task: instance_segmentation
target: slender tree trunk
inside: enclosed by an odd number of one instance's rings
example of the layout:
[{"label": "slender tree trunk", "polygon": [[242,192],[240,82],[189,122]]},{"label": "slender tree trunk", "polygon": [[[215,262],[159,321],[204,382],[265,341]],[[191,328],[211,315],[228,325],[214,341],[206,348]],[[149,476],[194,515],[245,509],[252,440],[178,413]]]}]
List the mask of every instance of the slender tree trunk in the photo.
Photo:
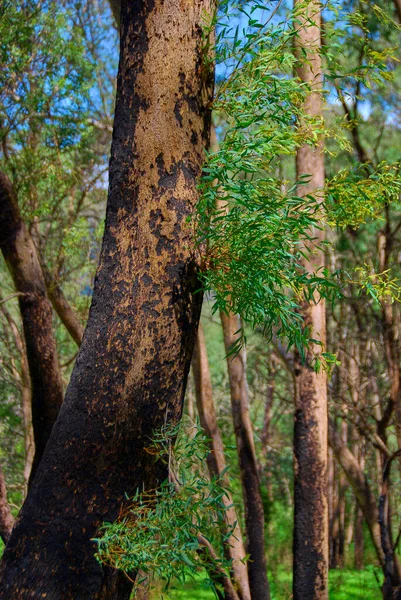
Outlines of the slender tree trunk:
[{"label": "slender tree trunk", "polygon": [[44,451],[63,399],[63,392],[56,347],[52,326],[52,308],[47,296],[44,279],[33,241],[22,220],[18,205],[9,180],[5,174],[0,172],[0,247],[14,282],[15,287],[19,294],[19,305],[22,319],[32,393],[32,419],[35,443],[35,453],[31,474],[32,480]]},{"label": "slender tree trunk", "polygon": [[[296,406],[294,440],[295,468],[294,491],[295,497],[294,520],[294,575],[293,586],[294,600],[323,600],[328,598],[328,514],[327,491],[327,374],[322,368],[317,374],[313,367],[314,357],[322,351],[322,347],[312,343],[307,350],[304,364],[298,365],[296,380]],[[294,7],[300,6],[298,35],[294,41],[296,54],[298,58],[297,74],[302,81],[310,85],[311,91],[305,102],[304,109],[307,117],[318,117],[322,115],[321,96],[320,17],[320,3],[316,0],[310,0],[306,6],[303,0],[295,0]],[[323,144],[319,143],[315,149],[306,145],[298,149],[296,159],[297,180],[306,175],[310,176],[309,183],[299,187],[298,194],[321,193],[324,183],[324,165]],[[304,324],[310,328],[312,338],[320,341],[324,348],[326,340],[325,302],[321,300],[316,303],[305,303],[303,309]],[[322,250],[315,250],[311,259],[304,264],[311,273],[324,266],[324,254]],[[324,240],[324,231],[316,230],[311,233],[319,241]]]},{"label": "slender tree trunk", "polygon": [[63,292],[59,286],[54,280],[49,270],[41,259],[41,266],[45,282],[48,297],[55,311],[63,324],[77,345],[80,346],[83,337],[84,329],[76,314],[65,297]]},{"label": "slender tree trunk", "polygon": [[[224,474],[226,467],[223,442],[218,424],[213,396],[211,379],[203,328],[199,325],[198,333],[193,356],[192,364],[195,382],[197,405],[201,425],[209,439],[210,447],[210,452],[207,458],[208,467],[211,478],[223,478],[223,482],[228,486],[228,478]],[[240,599],[245,600],[251,600],[246,562],[244,560],[246,554],[242,538],[242,534],[235,508],[231,496],[228,492],[223,498],[226,508],[226,527],[223,535],[232,530],[231,536],[227,539],[228,554],[232,561],[232,567],[234,578],[238,588]]]},{"label": "slender tree trunk", "polygon": [[197,0],[184,6],[177,0],[166,3],[161,0],[124,0],[121,12],[121,47],[105,231],[88,324],[62,408],[45,453],[2,560],[1,569],[0,598],[11,600],[45,597],[49,600],[95,600],[112,597],[105,584],[107,571],[95,558],[96,545],[93,541],[102,522],[115,520],[127,496],[132,497],[137,489],[153,489],[166,475],[166,467],[156,464],[146,448],[156,429],[179,422],[201,305],[195,246],[188,219],[194,212],[198,197],[198,184],[210,129],[210,109],[213,75],[204,58],[204,19],[212,7],[209,0]]},{"label": "slender tree trunk", "polygon": [[269,451],[269,447],[271,439],[271,429],[272,413],[275,390],[276,359],[273,355],[270,360],[269,369],[269,380],[267,390],[267,397],[265,403],[265,407],[263,425],[261,436],[261,462],[259,471],[261,475],[265,471],[266,480],[267,496],[270,504],[273,504],[273,479],[272,466]]},{"label": "slender tree trunk", "polygon": [[26,351],[25,342],[21,334],[17,325],[9,312],[6,308],[4,304],[0,304],[0,311],[5,318],[13,335],[16,347],[20,355],[20,373],[15,370],[15,378],[20,381],[21,393],[21,406],[23,418],[24,431],[25,459],[24,469],[25,495],[27,494],[28,487],[35,451],[34,437],[32,423],[32,409],[31,386],[28,361]]},{"label": "slender tree trunk", "polygon": [[358,461],[352,453],[343,443],[340,436],[333,426],[330,424],[329,433],[329,442],[338,461],[343,469],[354,492],[358,505],[362,510],[367,524],[370,531],[372,541],[378,558],[382,567],[384,567],[384,555],[381,543],[380,529],[378,520],[379,514],[374,495],[364,474],[360,467]]},{"label": "slender tree trunk", "polygon": [[363,570],[364,566],[364,548],[363,525],[363,513],[360,507],[358,505],[355,516],[354,539],[354,568],[357,570]]},{"label": "slender tree trunk", "polygon": [[0,537],[6,545],[10,537],[14,522],[14,518],[13,518],[7,498],[7,493],[6,484],[3,471],[0,464]]},{"label": "slender tree trunk", "polygon": [[244,348],[235,356],[228,356],[230,349],[237,339],[237,333],[241,327],[240,320],[237,315],[221,313],[225,348],[227,355],[227,360],[234,427],[240,469],[245,511],[245,522],[247,542],[246,547],[247,552],[250,556],[248,563],[249,582],[252,600],[266,600],[270,599],[265,552],[264,525],[264,511],[260,487],[259,474],[254,444],[252,424],[249,413],[249,404],[248,389],[246,377],[246,360]]},{"label": "slender tree trunk", "polygon": [[379,520],[381,539],[381,543],[384,554],[384,581],[382,591],[384,600],[401,600],[401,566],[396,552],[394,548],[391,525],[391,516],[389,492],[390,490],[390,473],[391,465],[395,458],[401,453],[401,448],[388,459],[384,465],[381,492],[379,503]]}]

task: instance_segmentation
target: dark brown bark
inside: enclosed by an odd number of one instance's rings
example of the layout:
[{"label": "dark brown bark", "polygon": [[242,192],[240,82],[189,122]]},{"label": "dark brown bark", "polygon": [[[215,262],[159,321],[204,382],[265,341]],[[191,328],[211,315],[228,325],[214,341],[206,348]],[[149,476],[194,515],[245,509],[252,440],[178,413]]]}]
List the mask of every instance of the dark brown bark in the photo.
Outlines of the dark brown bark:
[{"label": "dark brown bark", "polygon": [[[293,588],[294,600],[326,600],[328,596],[328,523],[327,478],[327,375],[323,368],[317,374],[313,366],[317,356],[324,350],[326,343],[325,301],[316,299],[316,302],[304,303],[302,309],[305,326],[309,328],[311,337],[322,344],[310,344],[306,351],[305,361],[296,366],[296,402],[294,440],[294,458],[295,462],[294,477],[294,569]],[[320,37],[320,2],[312,0],[305,6],[302,0],[294,0],[294,8],[301,7],[301,14],[297,15],[298,34],[294,41],[295,52],[298,59],[297,76],[311,87],[304,104],[305,116],[318,118],[322,116]],[[309,182],[299,187],[298,194],[303,195],[310,194],[321,195],[324,184],[324,164],[323,143],[319,142],[316,148],[306,145],[299,148],[296,157],[296,170],[297,180],[306,175],[310,176]],[[324,266],[324,252],[312,246],[312,257],[303,264],[310,273],[316,272]],[[311,234],[320,243],[324,238],[324,231],[316,229]]]},{"label": "dark brown bark", "polygon": [[14,522],[14,518],[13,518],[7,498],[7,493],[6,484],[3,471],[0,464],[0,537],[6,545],[10,537]]},{"label": "dark brown bark", "polygon": [[401,597],[401,568],[399,560],[395,550],[392,536],[389,505],[390,473],[391,466],[394,460],[401,454],[401,450],[397,450],[386,462],[383,469],[383,473],[381,493],[379,503],[379,523],[380,527],[381,543],[384,554],[384,581],[382,590],[384,600],[393,600]]},{"label": "dark brown bark", "polygon": [[238,316],[232,314],[228,315],[222,312],[221,316],[227,360],[234,427],[240,470],[245,512],[246,544],[246,549],[250,557],[248,563],[249,584],[252,598],[259,600],[268,600],[270,597],[265,554],[264,525],[264,511],[260,487],[259,474],[254,444],[252,424],[249,413],[249,404],[248,389],[246,377],[246,361],[244,348],[235,356],[227,356],[236,340],[241,326]]},{"label": "dark brown bark", "polygon": [[0,247],[14,282],[15,287],[19,295],[19,304],[23,326],[27,357],[31,382],[32,398],[32,417],[35,445],[35,453],[31,474],[32,480],[44,451],[63,399],[63,392],[56,347],[52,326],[52,308],[46,293],[46,288],[39,260],[31,237],[22,219],[10,181],[4,173],[0,172]]},{"label": "dark brown bark", "polygon": [[166,466],[156,463],[146,448],[156,429],[179,422],[201,305],[194,239],[187,219],[193,214],[198,198],[198,184],[210,129],[210,108],[213,74],[205,64],[202,23],[211,6],[209,0],[196,0],[185,7],[177,0],[166,3],[160,0],[122,2],[121,23],[121,46],[105,231],[88,324],[62,408],[38,471],[2,560],[0,599],[90,600],[111,597],[105,590],[106,571],[94,557],[96,546],[93,540],[102,522],[116,519],[126,496],[132,497],[137,489],[152,488],[166,477]]},{"label": "dark brown bark", "polygon": [[[221,479],[223,476],[223,482],[228,488],[228,482],[225,474],[226,466],[223,443],[220,430],[217,421],[216,411],[213,396],[211,379],[203,328],[199,324],[197,339],[195,344],[192,363],[195,385],[197,405],[200,422],[208,438],[210,446],[210,452],[207,458],[208,467],[211,478]],[[232,569],[239,595],[242,600],[251,600],[246,562],[244,560],[246,554],[243,542],[241,529],[231,495],[228,491],[222,499],[226,507],[226,525],[223,535],[227,535],[228,530],[232,533],[225,543],[228,556],[232,561]]]}]

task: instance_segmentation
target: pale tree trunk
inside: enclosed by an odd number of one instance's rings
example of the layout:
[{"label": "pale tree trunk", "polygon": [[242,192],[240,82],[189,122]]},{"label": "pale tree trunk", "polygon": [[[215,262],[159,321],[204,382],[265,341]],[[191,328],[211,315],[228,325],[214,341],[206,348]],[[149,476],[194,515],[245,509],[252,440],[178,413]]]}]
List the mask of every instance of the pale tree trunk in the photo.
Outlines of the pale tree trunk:
[{"label": "pale tree trunk", "polygon": [[271,440],[272,414],[275,390],[276,359],[275,359],[274,355],[270,358],[269,365],[269,380],[267,388],[267,397],[266,397],[264,414],[263,427],[261,435],[261,454],[260,475],[265,471],[267,494],[269,502],[271,505],[274,501],[273,494],[273,479],[272,466],[269,453],[269,448]]},{"label": "pale tree trunk", "polygon": [[146,449],[156,429],[179,422],[201,306],[195,241],[187,220],[194,214],[199,195],[198,184],[209,139],[213,73],[204,60],[204,21],[212,9],[210,0],[195,0],[183,10],[179,0],[123,1],[121,13],[121,46],[105,231],[88,323],[64,402],[32,486],[4,554],[1,565],[0,598],[63,600],[94,600],[116,598],[115,581],[95,558],[96,545],[93,540],[103,522],[116,520],[124,503],[139,489],[153,489],[167,476],[166,466],[156,463]]},{"label": "pale tree trunk", "polygon": [[329,441],[335,455],[339,463],[343,469],[352,488],[358,504],[363,512],[366,522],[370,531],[371,537],[377,556],[382,567],[384,567],[384,555],[381,544],[381,539],[379,523],[379,515],[375,497],[363,472],[360,467],[358,460],[344,444],[340,436],[332,424],[330,425],[329,432]]},{"label": "pale tree trunk", "polygon": [[5,544],[7,543],[10,537],[14,522],[14,521],[7,498],[7,493],[6,484],[3,471],[0,464],[0,537]]},{"label": "pale tree trunk", "polygon": [[241,328],[241,323],[238,316],[221,312],[221,316],[227,360],[233,420],[240,470],[245,512],[246,542],[246,551],[250,555],[248,563],[249,582],[252,600],[266,600],[270,599],[265,552],[264,527],[264,510],[261,493],[258,467],[254,444],[253,429],[249,411],[249,399],[246,375],[246,357],[244,347],[235,355],[228,356],[232,347],[238,339],[238,332]]},{"label": "pale tree trunk", "polygon": [[[192,366],[194,375],[197,405],[200,423],[208,438],[210,446],[210,452],[207,458],[208,467],[211,478],[222,479],[223,485],[228,486],[228,479],[225,473],[226,467],[223,442],[218,424],[213,396],[211,378],[203,329],[200,324],[193,354]],[[231,495],[227,493],[222,499],[226,507],[225,519],[226,523],[224,534],[228,531],[233,531],[225,545],[228,550],[229,557],[232,561],[232,571],[241,600],[251,600],[246,562],[244,561],[246,553],[242,539],[242,534],[235,508]]]},{"label": "pale tree trunk", "polygon": [[[307,350],[304,363],[297,366],[296,381],[296,405],[294,439],[295,468],[294,489],[295,502],[294,515],[294,575],[293,586],[294,600],[324,600],[328,598],[328,513],[327,490],[327,374],[323,368],[317,374],[313,367],[314,360],[324,349],[326,342],[325,302],[321,300],[316,303],[304,303],[302,309],[305,326],[310,327],[310,337],[321,342],[322,346],[311,344]],[[297,74],[302,81],[310,85],[311,91],[304,103],[305,114],[309,117],[320,117],[322,113],[321,88],[320,25],[320,2],[312,0],[306,4],[301,0],[295,0],[294,7],[300,6],[301,10],[297,18],[298,35],[294,38],[295,51],[298,58]],[[319,142],[315,149],[307,145],[298,149],[296,157],[296,170],[297,180],[306,175],[311,176],[308,184],[299,187],[298,195],[321,194],[324,186],[324,166],[323,143]],[[305,262],[306,270],[313,272],[324,267],[324,251],[314,249],[310,260]],[[316,229],[311,233],[320,243],[324,238],[324,231]]]},{"label": "pale tree trunk", "polygon": [[22,220],[17,201],[10,182],[6,175],[0,171],[0,247],[13,280],[16,289],[19,294],[19,305],[21,314],[32,393],[32,419],[35,443],[35,452],[31,474],[32,480],[44,451],[63,399],[62,383],[52,325],[52,309],[46,293],[46,288],[41,268],[33,241]]}]

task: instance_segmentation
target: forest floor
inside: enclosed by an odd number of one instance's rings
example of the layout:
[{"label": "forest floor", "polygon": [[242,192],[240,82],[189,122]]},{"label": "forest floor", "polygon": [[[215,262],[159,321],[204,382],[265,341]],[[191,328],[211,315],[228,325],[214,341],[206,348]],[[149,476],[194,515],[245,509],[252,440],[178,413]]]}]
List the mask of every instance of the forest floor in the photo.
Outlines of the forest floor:
[{"label": "forest floor", "polygon": [[[329,596],[330,600],[380,600],[381,594],[376,578],[372,569],[368,569],[363,571],[337,570],[330,572],[330,589]],[[158,600],[161,598],[168,600],[216,600],[212,591],[205,588],[205,585],[200,578],[182,585],[176,584],[169,594],[165,596],[159,592],[155,592],[152,596],[152,600]],[[273,600],[291,600],[291,574],[283,570],[270,577],[271,595]]]}]

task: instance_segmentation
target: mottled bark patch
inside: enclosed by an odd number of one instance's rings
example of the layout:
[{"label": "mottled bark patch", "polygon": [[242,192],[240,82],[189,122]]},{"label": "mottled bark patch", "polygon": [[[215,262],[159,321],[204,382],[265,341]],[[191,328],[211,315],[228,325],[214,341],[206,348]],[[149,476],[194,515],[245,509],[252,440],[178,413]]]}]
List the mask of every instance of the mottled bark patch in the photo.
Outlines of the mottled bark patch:
[{"label": "mottled bark patch", "polygon": [[[42,592],[48,600],[94,600],[105,597],[106,573],[94,558],[95,545],[92,540],[101,522],[115,519],[127,495],[132,497],[138,488],[153,488],[167,475],[165,466],[155,462],[146,449],[156,429],[179,420],[201,305],[194,240],[186,219],[194,213],[198,197],[198,186],[210,124],[211,76],[202,65],[203,41],[199,24],[210,7],[209,0],[194,0],[183,9],[180,2],[126,0],[122,2],[121,25],[121,48],[105,232],[87,328],[62,409],[32,489],[3,559],[0,598],[39,598]],[[178,126],[175,111],[177,92],[182,84],[183,73],[187,97],[181,107],[182,127]],[[195,131],[196,143],[190,140]]]}]

